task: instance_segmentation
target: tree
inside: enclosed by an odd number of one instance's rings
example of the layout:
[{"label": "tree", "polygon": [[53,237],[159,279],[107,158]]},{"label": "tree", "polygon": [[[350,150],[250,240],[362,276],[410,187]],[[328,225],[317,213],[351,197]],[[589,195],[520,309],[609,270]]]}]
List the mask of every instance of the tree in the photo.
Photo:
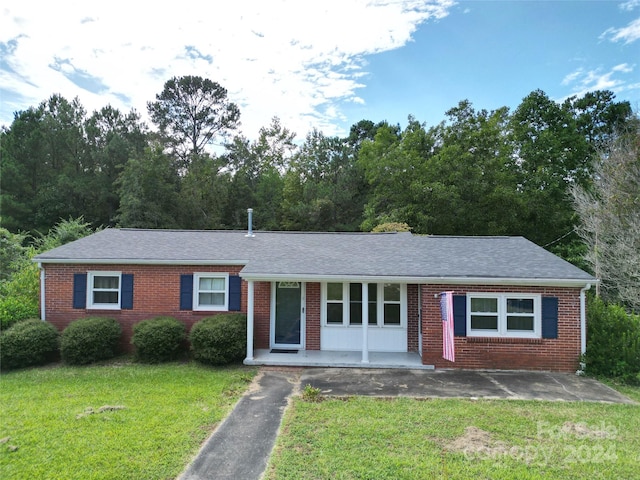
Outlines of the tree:
[{"label": "tree", "polygon": [[179,221],[181,228],[194,229],[216,229],[223,228],[225,224],[224,215],[228,207],[231,174],[225,170],[225,163],[223,159],[205,154],[194,156],[188,170],[180,181],[180,189],[179,202],[180,214]]},{"label": "tree", "polygon": [[292,161],[291,167],[285,176],[283,196],[283,228],[288,230],[335,231],[352,231],[357,230],[361,221],[365,197],[366,184],[362,170],[356,162],[356,147],[347,140],[336,137],[327,137],[319,131],[314,130],[308,134],[304,143]]},{"label": "tree", "polygon": [[636,119],[635,132],[629,135],[622,135],[612,142],[607,152],[595,162],[593,182],[591,187],[575,186],[572,190],[573,203],[580,218],[579,233],[588,246],[587,261],[591,264],[596,276],[602,280],[602,293],[607,299],[615,302],[619,301],[637,312],[640,312],[640,127],[640,119]]},{"label": "tree", "polygon": [[277,230],[281,229],[283,178],[284,173],[288,168],[296,147],[294,143],[295,134],[281,124],[279,118],[273,117],[268,127],[261,127],[257,141],[251,142],[243,136],[236,136],[231,144],[227,145],[228,151],[226,158],[229,167],[233,174],[230,186],[228,208],[226,216],[226,225],[230,228],[246,228],[246,208],[254,208],[254,222],[258,228],[266,230]]},{"label": "tree", "polygon": [[117,218],[118,224],[123,227],[144,228],[179,228],[178,196],[179,188],[179,177],[171,158],[164,154],[159,146],[147,148],[143,156],[129,160],[116,183],[120,200],[120,206]]},{"label": "tree", "polygon": [[129,159],[141,157],[148,144],[147,126],[140,121],[140,116],[134,109],[126,115],[109,105],[92,114],[85,123],[85,128],[88,145],[87,177],[82,184],[86,200],[84,214],[84,218],[90,219],[93,225],[114,225],[119,205],[119,197],[114,184]]},{"label": "tree", "polygon": [[163,91],[156,95],[156,102],[148,102],[148,111],[153,122],[157,125],[166,144],[180,160],[183,168],[188,166],[190,157],[204,153],[204,148],[215,141],[218,136],[223,136],[230,131],[236,129],[239,124],[240,112],[238,107],[227,98],[227,90],[217,83],[198,76],[171,77],[165,84]]}]

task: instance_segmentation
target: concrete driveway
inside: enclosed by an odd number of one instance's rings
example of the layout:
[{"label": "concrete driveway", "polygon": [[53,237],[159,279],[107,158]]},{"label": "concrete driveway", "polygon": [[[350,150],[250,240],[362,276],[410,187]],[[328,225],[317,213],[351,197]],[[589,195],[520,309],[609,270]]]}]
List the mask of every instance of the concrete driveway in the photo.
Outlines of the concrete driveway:
[{"label": "concrete driveway", "polygon": [[359,395],[389,397],[404,396],[430,398],[472,398],[564,401],[581,401],[634,404],[634,402],[611,388],[593,379],[571,374],[539,372],[448,370],[410,370],[321,368],[302,370],[300,384],[302,389],[308,384],[321,390],[323,395],[334,396]]}]

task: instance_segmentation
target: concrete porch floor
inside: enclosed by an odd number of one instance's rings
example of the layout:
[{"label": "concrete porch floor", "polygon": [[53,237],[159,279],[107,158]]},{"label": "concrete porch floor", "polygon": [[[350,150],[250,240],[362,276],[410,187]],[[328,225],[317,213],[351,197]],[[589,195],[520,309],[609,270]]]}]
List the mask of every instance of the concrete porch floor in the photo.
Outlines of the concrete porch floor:
[{"label": "concrete porch floor", "polygon": [[255,350],[253,360],[245,359],[244,364],[249,365],[272,366],[330,367],[386,368],[434,369],[433,365],[423,365],[419,354],[415,352],[369,352],[369,364],[362,363],[362,353],[358,351],[332,351],[300,350],[295,353],[273,353],[269,350],[261,349]]}]

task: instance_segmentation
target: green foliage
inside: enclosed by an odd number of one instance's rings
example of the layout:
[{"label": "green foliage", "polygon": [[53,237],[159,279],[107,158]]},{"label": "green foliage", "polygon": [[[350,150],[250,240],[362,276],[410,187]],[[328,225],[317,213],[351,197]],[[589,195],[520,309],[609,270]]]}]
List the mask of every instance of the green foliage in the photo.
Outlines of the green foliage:
[{"label": "green foliage", "polygon": [[0,333],[21,320],[39,317],[39,312],[37,300],[33,301],[34,300],[21,297],[5,297],[0,299]]},{"label": "green foliage", "polygon": [[179,226],[177,206],[179,201],[179,176],[171,158],[163,153],[160,147],[147,149],[142,157],[129,159],[116,184],[120,198],[120,207],[116,218],[120,226],[134,228],[173,228]]},{"label": "green foliage", "polygon": [[628,383],[640,382],[640,316],[627,313],[623,308],[617,305],[607,304],[599,298],[591,298],[588,305],[587,330],[586,370],[587,374],[616,378]]},{"label": "green foliage", "polygon": [[222,365],[243,359],[246,352],[246,314],[222,314],[216,316],[204,318],[192,327],[189,338],[194,359],[205,364]]},{"label": "green foliage", "polygon": [[61,357],[67,364],[81,365],[111,358],[119,354],[119,343],[122,332],[120,324],[114,319],[99,317],[89,317],[72,322],[64,330],[61,337]]},{"label": "green foliage", "polygon": [[322,400],[320,388],[314,387],[308,383],[304,388],[301,395],[302,400],[306,402],[316,403]]},{"label": "green foliage", "polygon": [[0,282],[4,281],[10,278],[20,260],[24,257],[26,248],[23,245],[27,235],[19,234],[13,234],[4,228],[0,228]]},{"label": "green foliage", "polygon": [[174,77],[165,82],[163,91],[156,95],[156,102],[148,102],[148,111],[152,121],[157,125],[166,144],[181,161],[183,167],[189,165],[189,156],[202,154],[206,145],[210,144],[217,137],[237,128],[240,117],[240,111],[236,104],[230,102],[227,96],[227,90],[218,83],[202,77],[189,75],[180,77]]},{"label": "green foliage", "polygon": [[44,252],[79,239],[94,233],[94,231],[89,223],[84,221],[84,216],[76,218],[70,218],[67,220],[61,220],[50,229],[48,233],[40,238],[37,242],[38,252]]},{"label": "green foliage", "polygon": [[371,231],[375,233],[386,232],[411,232],[411,227],[405,223],[390,222],[388,223],[383,223],[376,226]]},{"label": "green foliage", "polygon": [[36,319],[32,319],[19,322],[0,334],[0,368],[5,370],[45,364],[56,359],[58,355],[59,345],[59,333],[53,325]]},{"label": "green foliage", "polygon": [[151,319],[144,320],[134,325],[131,342],[136,348],[136,359],[145,363],[158,363],[173,360],[179,357],[184,352],[185,346],[186,332],[185,325],[181,322],[171,317],[159,317]]}]

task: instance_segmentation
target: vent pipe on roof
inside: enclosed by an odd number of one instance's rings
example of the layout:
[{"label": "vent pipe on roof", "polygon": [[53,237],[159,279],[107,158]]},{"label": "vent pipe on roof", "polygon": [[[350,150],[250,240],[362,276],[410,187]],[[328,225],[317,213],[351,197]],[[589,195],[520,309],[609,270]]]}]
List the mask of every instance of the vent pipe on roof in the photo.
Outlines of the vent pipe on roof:
[{"label": "vent pipe on roof", "polygon": [[253,213],[253,209],[248,207],[247,211],[248,215],[248,233],[244,236],[248,238],[252,238],[256,235],[253,234],[252,217]]}]

